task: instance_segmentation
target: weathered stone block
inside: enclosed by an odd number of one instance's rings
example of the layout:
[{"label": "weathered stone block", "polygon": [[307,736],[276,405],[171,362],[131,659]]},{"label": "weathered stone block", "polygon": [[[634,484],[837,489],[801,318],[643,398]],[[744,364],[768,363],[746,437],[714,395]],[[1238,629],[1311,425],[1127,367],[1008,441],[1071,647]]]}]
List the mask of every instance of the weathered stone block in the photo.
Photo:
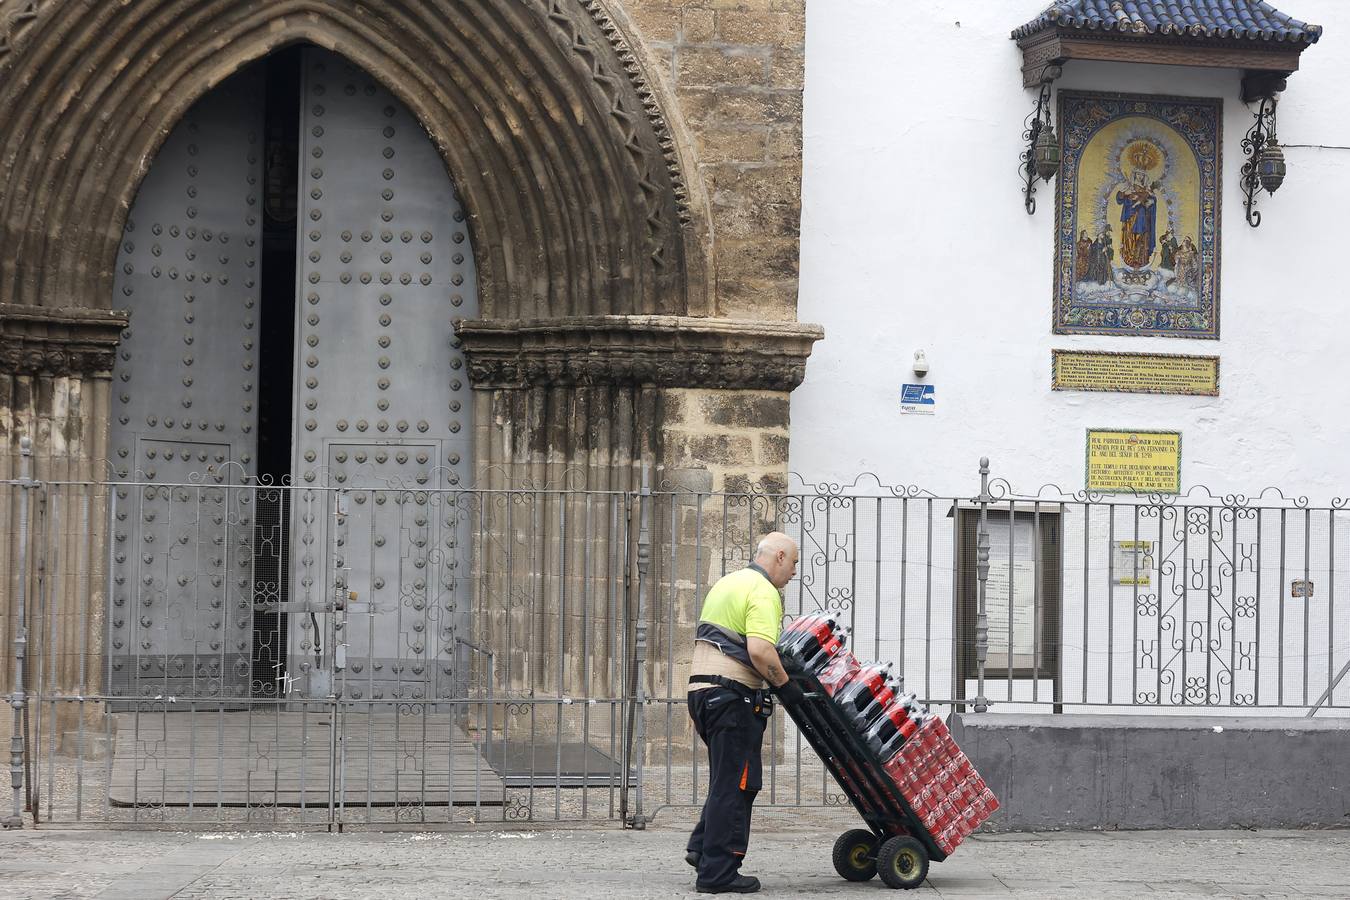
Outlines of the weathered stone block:
[{"label": "weathered stone block", "polygon": [[655,43],[673,43],[678,39],[682,16],[682,11],[669,5],[635,4],[629,3],[628,11],[648,42]]},{"label": "weathered stone block", "polygon": [[762,51],[749,51],[736,48],[708,48],[704,49],[683,49],[676,55],[676,80],[680,86],[749,86],[764,83],[768,79],[769,55]]},{"label": "weathered stone block", "polygon": [[800,126],[776,127],[771,129],[768,136],[768,160],[773,161],[785,161],[800,164],[802,157],[803,138]]},{"label": "weathered stone block", "polygon": [[678,434],[668,445],[668,450],[674,450],[674,458],[684,465],[695,463],[717,466],[740,466],[750,464],[753,459],[753,444],[749,437],[720,434]]},{"label": "weathered stone block", "polygon": [[801,122],[802,92],[755,88],[712,88],[682,87],[678,90],[681,106],[689,123],[730,124],[778,124],[797,123]]},{"label": "weathered stone block", "polygon": [[773,87],[794,88],[803,88],[805,81],[804,66],[805,60],[804,51],[800,51],[785,49],[774,50],[769,67],[769,82]]},{"label": "weathered stone block", "polygon": [[710,192],[715,203],[727,205],[734,205],[752,199],[756,203],[789,206],[799,205],[802,178],[800,165],[786,163],[751,167],[726,165],[707,167]]},{"label": "weathered stone block", "polygon": [[690,406],[686,399],[687,392],[677,389],[664,391],[661,396],[662,414],[666,425],[686,422],[690,411]]},{"label": "weathered stone block", "polygon": [[705,469],[697,468],[667,468],[665,472],[665,485],[668,489],[707,493],[711,491],[713,482],[711,473]]},{"label": "weathered stone block", "polygon": [[696,138],[700,161],[707,164],[728,163],[760,163],[767,160],[767,143],[771,132],[768,126],[758,125],[729,127],[706,127]]},{"label": "weathered stone block", "polygon": [[766,466],[786,466],[789,458],[789,439],[786,435],[772,434],[767,433],[759,435],[759,463]]},{"label": "weathered stone block", "polygon": [[781,12],[727,10],[717,12],[717,36],[722,41],[731,44],[788,47],[799,47],[804,44],[805,32],[805,17]]},{"label": "weathered stone block", "polygon": [[759,478],[759,488],[766,493],[771,494],[786,494],[788,487],[786,474],[777,472],[765,474]]},{"label": "weathered stone block", "polygon": [[722,489],[726,492],[732,494],[745,494],[750,492],[752,487],[752,477],[745,473],[740,472],[726,475],[723,482]]},{"label": "weathered stone block", "polygon": [[713,424],[741,428],[785,428],[788,422],[789,406],[787,395],[779,392],[766,393],[734,392],[710,392],[701,399],[706,420]]},{"label": "weathered stone block", "polygon": [[774,204],[758,202],[748,197],[743,203],[720,205],[713,208],[712,216],[716,232],[723,238],[742,239],[769,237],[792,237],[799,234],[801,213],[798,204]]},{"label": "weathered stone block", "polygon": [[680,36],[682,44],[690,44],[707,43],[713,41],[715,36],[715,12],[710,9],[685,9],[682,14],[682,27]]},{"label": "weathered stone block", "polygon": [[729,277],[772,280],[777,279],[791,280],[797,278],[799,261],[798,243],[795,239],[728,240],[723,241],[718,256],[718,268],[719,276],[725,271]]},{"label": "weathered stone block", "polygon": [[794,320],[798,287],[795,279],[764,279],[738,278],[733,260],[728,259],[725,266],[719,270],[719,312],[728,316],[774,320],[789,321]]},{"label": "weathered stone block", "polygon": [[744,11],[758,11],[767,12],[772,10],[775,0],[698,0],[702,6],[715,10]]}]

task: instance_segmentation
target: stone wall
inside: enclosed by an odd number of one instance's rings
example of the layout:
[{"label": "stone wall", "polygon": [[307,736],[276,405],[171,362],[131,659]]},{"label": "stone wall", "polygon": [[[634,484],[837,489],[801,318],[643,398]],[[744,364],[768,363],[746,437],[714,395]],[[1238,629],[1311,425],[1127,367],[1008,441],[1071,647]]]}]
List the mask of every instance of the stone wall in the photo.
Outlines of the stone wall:
[{"label": "stone wall", "polygon": [[953,717],[952,733],[1002,804],[986,826],[996,830],[1075,828],[1101,830],[1140,828],[1275,828],[1343,826],[1350,815],[1350,800],[1339,787],[1345,783],[1350,734],[1344,719],[1253,716],[1030,715],[993,713]]},{"label": "stone wall", "polygon": [[660,437],[665,465],[653,516],[654,580],[663,593],[654,609],[654,645],[675,647],[673,674],[668,659],[655,660],[652,689],[660,696],[674,683],[678,695],[692,650],[690,641],[704,592],[724,572],[745,566],[759,537],[778,526],[776,495],[785,491],[787,400],[786,392],[750,391],[667,390],[663,395],[664,421]]},{"label": "stone wall", "polygon": [[788,321],[796,319],[802,156],[802,98],[804,82],[805,0],[625,0],[621,5],[644,41],[657,76],[668,85],[689,143],[683,152],[692,182],[699,179],[706,194],[711,241],[710,267],[714,283],[715,315],[737,318],[764,318]]},{"label": "stone wall", "polygon": [[[785,470],[788,434],[787,395],[785,391],[669,389],[662,394],[663,422],[659,440],[664,464],[651,514],[653,558],[648,624],[651,644],[649,693],[675,705],[677,732],[671,735],[674,755],[682,761],[690,747],[698,747],[681,705],[693,648],[692,639],[705,592],[722,574],[745,566],[756,542],[765,533],[780,527],[781,504],[778,497],[786,488]],[[663,730],[652,738],[661,743],[667,738]],[[781,720],[776,720],[776,730],[781,733]]]}]

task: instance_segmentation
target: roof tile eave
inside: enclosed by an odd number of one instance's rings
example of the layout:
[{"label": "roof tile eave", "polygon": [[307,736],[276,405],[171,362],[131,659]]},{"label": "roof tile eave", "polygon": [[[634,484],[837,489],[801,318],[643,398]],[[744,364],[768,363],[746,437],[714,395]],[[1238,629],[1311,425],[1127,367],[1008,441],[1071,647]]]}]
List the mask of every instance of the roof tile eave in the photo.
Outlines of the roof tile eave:
[{"label": "roof tile eave", "polygon": [[1042,32],[1057,28],[1069,31],[1098,31],[1169,36],[1182,35],[1220,40],[1243,39],[1257,41],[1312,44],[1317,42],[1323,31],[1322,26],[1310,25],[1274,8],[1265,0],[1192,0],[1180,6],[1170,0],[1133,0],[1127,3],[1116,0],[1056,0],[1035,18],[1012,31],[1011,38],[1020,41]]}]

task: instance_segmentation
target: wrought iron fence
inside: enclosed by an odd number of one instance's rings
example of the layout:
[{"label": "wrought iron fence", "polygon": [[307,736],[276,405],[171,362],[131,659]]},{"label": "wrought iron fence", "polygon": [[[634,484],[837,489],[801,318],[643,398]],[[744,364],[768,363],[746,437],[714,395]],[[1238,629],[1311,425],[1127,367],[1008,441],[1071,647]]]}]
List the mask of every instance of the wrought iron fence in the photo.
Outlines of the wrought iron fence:
[{"label": "wrought iron fence", "polygon": [[[640,827],[661,809],[701,804],[707,778],[684,708],[684,682],[700,600],[715,578],[746,563],[760,534],[780,528],[801,544],[800,576],[785,590],[785,616],[826,609],[847,627],[857,656],[893,662],[906,685],[939,710],[1341,715],[1350,705],[1350,619],[1339,549],[1350,539],[1343,500],[1320,506],[1270,490],[1259,495],[1104,496],[1047,489],[1021,495],[984,469],[971,493],[942,495],[865,478],[850,484],[798,484],[785,494],[696,492],[657,486],[626,492],[526,486],[497,490],[428,490],[414,480],[356,486],[233,484],[215,475],[185,484],[0,481],[0,511],[11,535],[0,624],[11,708],[12,823],[31,821],[324,827],[612,820]],[[827,806],[845,801],[811,752],[780,716],[770,734],[762,803]]]}]

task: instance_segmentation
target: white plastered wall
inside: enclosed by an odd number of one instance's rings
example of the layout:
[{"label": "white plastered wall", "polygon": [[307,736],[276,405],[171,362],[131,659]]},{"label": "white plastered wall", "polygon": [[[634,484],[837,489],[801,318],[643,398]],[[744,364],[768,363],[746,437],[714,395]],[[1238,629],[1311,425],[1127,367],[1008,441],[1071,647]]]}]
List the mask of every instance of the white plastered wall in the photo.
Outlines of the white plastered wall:
[{"label": "white plastered wall", "polygon": [[[1046,484],[1070,493],[1084,488],[1086,429],[1173,430],[1183,434],[1181,490],[1255,496],[1270,485],[1323,506],[1350,493],[1349,344],[1344,336],[1350,301],[1341,261],[1350,242],[1350,4],[1335,0],[1281,0],[1279,9],[1326,28],[1323,38],[1305,52],[1279,106],[1278,134],[1287,151],[1288,177],[1276,196],[1260,195],[1261,228],[1247,226],[1239,181],[1242,139],[1254,118],[1240,98],[1241,71],[1069,62],[1057,88],[1223,98],[1219,340],[1053,334],[1054,184],[1039,183],[1036,215],[1024,212],[1018,169],[1024,123],[1037,94],[1021,87],[1021,53],[1008,34],[1043,9],[1043,0],[812,0],[808,7],[800,319],[824,325],[803,385],[792,395],[791,466],[800,488],[829,483],[865,494],[888,493],[881,485],[910,485],[946,498],[976,495],[980,456],[1019,493],[1035,494]],[[1178,679],[1210,666],[1237,669],[1235,694],[1259,693],[1259,705],[1300,706],[1324,687],[1350,651],[1348,513],[1291,513],[1284,533],[1278,511],[1242,524],[1238,542],[1292,553],[1283,566],[1269,557],[1256,574],[1154,577],[1177,629],[1220,641],[1211,653],[1173,650],[1156,613],[1135,615],[1136,589],[1112,586],[1106,560],[1110,540],[1134,537],[1133,511],[1094,508],[1086,551],[1082,506],[1064,522],[1063,694],[1081,710],[1158,692],[1158,660]],[[878,528],[866,503],[840,508],[863,511],[858,537],[832,535],[824,541],[837,584],[847,583],[860,654],[895,660],[924,680],[950,678],[952,530],[944,511],[921,513],[922,531],[902,539],[898,501],[892,500]],[[1051,391],[1051,352],[1053,348],[1220,356],[1221,396],[1198,397]],[[938,405],[934,417],[902,416],[899,398],[916,350],[925,351]],[[1238,615],[1232,634],[1216,623],[1244,597],[1260,596],[1261,620]],[[1318,585],[1317,603],[1289,602],[1290,579],[1305,577]],[[1174,571],[1193,564],[1169,537]],[[934,521],[936,551],[924,559],[928,516]],[[1259,676],[1246,667],[1243,651],[1259,657]],[[1006,681],[990,684],[990,695],[1006,696]],[[1336,617],[1327,619],[1329,592],[1336,592]],[[1350,703],[1345,683],[1335,701]]]},{"label": "white plastered wall", "polygon": [[[1024,121],[1036,94],[1021,87],[1021,55],[1008,33],[1041,10],[1042,0],[900,3],[889,0],[814,0],[808,10],[800,319],[824,324],[826,335],[810,359],[806,383],[792,395],[792,469],[810,483],[874,471],[884,482],[917,484],[941,493],[972,491],[979,457],[990,456],[995,472],[1025,492],[1050,482],[1072,491],[1083,487],[1086,428],[1173,429],[1183,434],[1182,486],[1254,493],[1269,485],[1322,500],[1350,493],[1346,462],[1350,360],[1344,326],[1350,302],[1341,263],[1350,229],[1350,5],[1336,0],[1286,0],[1280,8],[1326,28],[1323,39],[1306,51],[1279,106],[1279,139],[1287,146],[1288,178],[1276,196],[1261,195],[1262,227],[1246,225],[1239,183],[1240,142],[1253,117],[1239,98],[1240,71],[1230,70],[1069,62],[1057,87],[1223,98],[1220,340],[1052,334],[1054,184],[1040,183],[1036,215],[1024,213],[1017,169]],[[1050,391],[1051,348],[1220,355],[1221,389],[1219,398]],[[916,349],[925,351],[938,402],[935,417],[901,416],[899,395]]]}]

